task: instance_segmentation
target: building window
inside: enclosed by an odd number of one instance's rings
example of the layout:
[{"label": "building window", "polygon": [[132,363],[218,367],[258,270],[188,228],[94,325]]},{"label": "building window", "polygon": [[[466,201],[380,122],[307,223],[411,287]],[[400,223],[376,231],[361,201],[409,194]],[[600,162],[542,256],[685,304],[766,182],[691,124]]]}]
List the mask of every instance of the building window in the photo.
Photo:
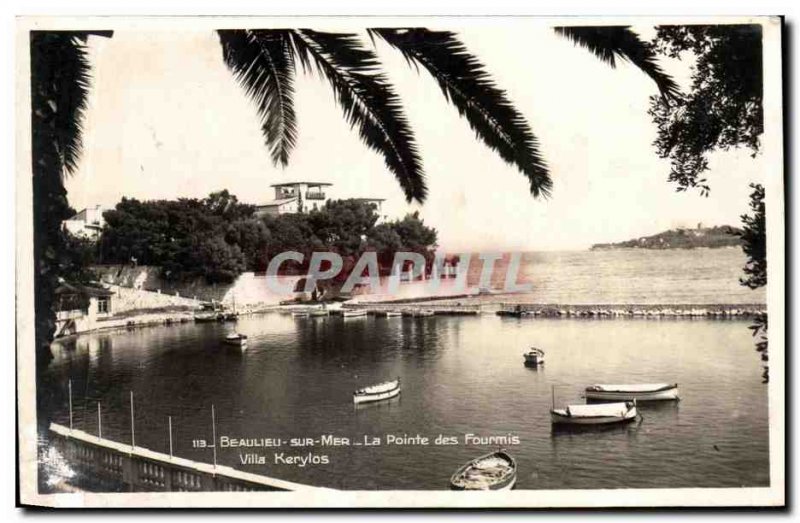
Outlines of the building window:
[{"label": "building window", "polygon": [[109,313],[110,311],[110,299],[107,297],[101,297],[99,298],[98,299],[98,313]]}]

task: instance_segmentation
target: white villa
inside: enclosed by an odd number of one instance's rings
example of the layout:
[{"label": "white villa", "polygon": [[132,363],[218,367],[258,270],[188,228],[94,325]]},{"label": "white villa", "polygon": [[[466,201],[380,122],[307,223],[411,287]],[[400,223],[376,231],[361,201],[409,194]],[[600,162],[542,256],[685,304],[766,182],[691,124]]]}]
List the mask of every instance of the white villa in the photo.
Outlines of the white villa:
[{"label": "white villa", "polygon": [[[256,206],[256,215],[273,215],[308,212],[322,208],[331,198],[327,188],[333,187],[331,183],[323,182],[298,181],[270,185],[275,190],[274,199],[265,203]],[[378,215],[381,215],[381,209],[384,199],[378,198],[351,198],[355,200],[375,204]]]},{"label": "white villa", "polygon": [[92,239],[97,239],[105,224],[103,213],[106,210],[100,204],[93,207],[84,209],[68,219],[62,222],[63,229],[76,237]]}]

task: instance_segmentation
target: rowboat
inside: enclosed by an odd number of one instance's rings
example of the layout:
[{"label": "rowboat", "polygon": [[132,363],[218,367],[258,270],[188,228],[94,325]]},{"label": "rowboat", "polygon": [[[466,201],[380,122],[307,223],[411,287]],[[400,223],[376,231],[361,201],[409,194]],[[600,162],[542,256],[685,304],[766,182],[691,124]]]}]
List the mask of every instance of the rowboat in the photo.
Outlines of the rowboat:
[{"label": "rowboat", "polygon": [[400,378],[397,379],[362,388],[355,391],[353,395],[353,399],[355,404],[379,401],[395,397],[400,393]]},{"label": "rowboat", "polygon": [[385,315],[388,318],[398,317],[402,317],[402,312],[398,311],[387,311]]},{"label": "rowboat", "polygon": [[223,339],[224,343],[230,345],[234,345],[242,347],[246,347],[248,339],[247,335],[237,333],[233,333],[228,335]]},{"label": "rowboat", "polygon": [[309,312],[307,311],[294,311],[296,312],[292,312],[292,317],[295,318],[304,318],[309,316]]},{"label": "rowboat", "polygon": [[309,313],[311,317],[325,317],[329,316],[329,311],[326,309],[316,309],[318,310],[314,310]]},{"label": "rowboat", "polygon": [[341,315],[345,318],[364,317],[368,316],[367,315],[367,310],[363,309],[351,309],[347,310],[343,310]]},{"label": "rowboat", "polygon": [[414,317],[427,317],[434,316],[434,311],[429,309],[422,309],[414,312]]},{"label": "rowboat", "polygon": [[585,389],[586,400],[613,401],[656,401],[675,400],[679,399],[678,394],[678,383],[660,383],[656,384],[595,384]]},{"label": "rowboat", "polygon": [[538,348],[532,347],[530,351],[524,354],[524,360],[526,366],[533,366],[533,367],[544,364],[544,351]]},{"label": "rowboat", "polygon": [[563,409],[553,409],[550,411],[551,415],[551,420],[553,424],[587,425],[599,425],[615,423],[621,423],[634,420],[638,414],[636,407],[636,401],[630,402],[609,403],[601,404],[575,405],[570,405]]},{"label": "rowboat", "polygon": [[511,490],[515,485],[517,478],[517,467],[515,459],[503,450],[499,450],[476,458],[459,468],[450,478],[450,487],[455,490]]}]

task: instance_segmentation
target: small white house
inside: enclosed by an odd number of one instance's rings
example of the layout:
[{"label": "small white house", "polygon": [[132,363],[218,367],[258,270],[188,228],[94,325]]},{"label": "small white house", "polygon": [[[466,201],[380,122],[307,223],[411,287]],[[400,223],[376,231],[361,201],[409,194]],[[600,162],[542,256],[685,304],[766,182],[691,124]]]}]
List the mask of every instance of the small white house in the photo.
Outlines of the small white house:
[{"label": "small white house", "polygon": [[93,207],[84,209],[68,219],[62,222],[63,229],[73,235],[80,238],[97,239],[105,225],[103,214],[105,210],[102,206],[98,205]]},{"label": "small white house", "polygon": [[113,315],[112,302],[113,292],[104,288],[85,285],[73,284],[62,282],[55,291],[56,329],[56,337],[88,331],[96,328],[98,320],[109,318]]},{"label": "small white house", "polygon": [[298,181],[271,185],[275,191],[273,200],[257,206],[256,215],[274,215],[290,213],[300,213],[322,208],[330,198],[324,187],[330,187],[332,183],[320,182]]}]

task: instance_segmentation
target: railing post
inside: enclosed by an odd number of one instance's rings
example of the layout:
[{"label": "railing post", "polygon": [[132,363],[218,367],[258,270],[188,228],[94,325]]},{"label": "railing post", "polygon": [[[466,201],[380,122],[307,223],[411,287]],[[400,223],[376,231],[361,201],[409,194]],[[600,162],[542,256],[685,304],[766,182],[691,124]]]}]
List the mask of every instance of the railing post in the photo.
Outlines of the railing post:
[{"label": "railing post", "polygon": [[101,404],[98,400],[97,406],[98,426],[98,437],[102,439],[102,434],[101,413]]},{"label": "railing post", "polygon": [[215,469],[217,465],[216,442],[215,416],[214,405],[212,404],[211,408],[212,420],[212,437],[213,463]]},{"label": "railing post", "polygon": [[132,451],[135,447],[135,437],[134,414],[134,405],[133,394],[130,390],[130,402],[131,424],[131,443]]},{"label": "railing post", "polygon": [[73,415],[72,392],[72,383],[71,378],[68,382],[69,398],[69,426],[71,432],[73,428]]},{"label": "railing post", "polygon": [[173,456],[173,448],[172,431],[172,427],[171,416],[168,417],[169,433],[169,453],[171,459]]}]

